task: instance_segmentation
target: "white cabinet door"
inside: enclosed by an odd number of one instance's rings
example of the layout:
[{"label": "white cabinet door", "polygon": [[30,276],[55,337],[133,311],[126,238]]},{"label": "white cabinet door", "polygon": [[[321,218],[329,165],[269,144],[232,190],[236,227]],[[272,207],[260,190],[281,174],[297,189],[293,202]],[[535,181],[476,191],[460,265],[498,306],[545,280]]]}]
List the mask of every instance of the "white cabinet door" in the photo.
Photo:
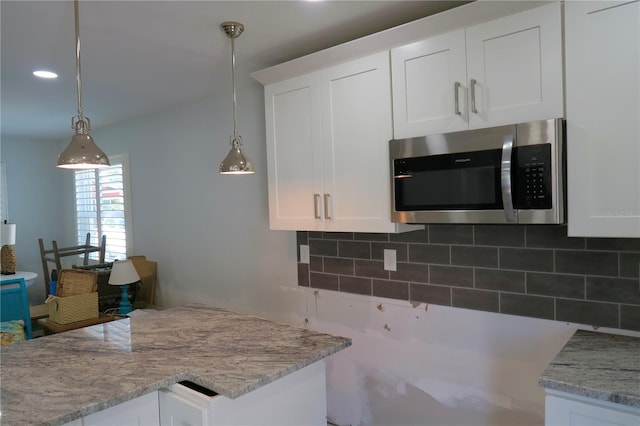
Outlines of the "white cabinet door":
[{"label": "white cabinet door", "polygon": [[455,31],[403,46],[391,50],[393,102],[394,134],[395,139],[415,137],[444,132],[463,130],[468,128],[466,60],[464,28]]},{"label": "white cabinet door", "polygon": [[194,398],[189,398],[178,394],[168,389],[161,389],[159,392],[160,418],[160,426],[196,426],[209,424],[208,410],[207,401],[198,401]]},{"label": "white cabinet door", "polygon": [[481,24],[436,36],[392,50],[392,77],[394,117],[394,138],[420,137],[425,135],[553,118],[564,117],[561,2],[553,3]]},{"label": "white cabinet door", "polygon": [[568,397],[566,398],[547,394],[545,398],[545,426],[638,426],[640,423],[640,411],[639,409],[592,399],[583,398],[579,399]]},{"label": "white cabinet door", "polygon": [[326,231],[393,232],[395,227],[390,220],[390,178],[388,154],[388,142],[392,137],[392,126],[389,52],[384,52],[327,69],[323,74],[321,93],[322,103],[324,176],[323,213]]},{"label": "white cabinet door", "polygon": [[316,230],[340,232],[395,232],[418,229],[414,226],[394,224],[390,219],[390,176],[388,154],[388,142],[392,137],[392,123],[389,52],[380,53],[265,87],[270,229],[293,230]]},{"label": "white cabinet door", "polygon": [[270,228],[277,230],[324,230],[324,224],[321,218],[322,171],[321,122],[320,101],[316,74],[311,74],[265,87],[266,129]]},{"label": "white cabinet door", "polygon": [[83,418],[82,423],[85,426],[152,426],[160,424],[159,413],[158,392],[152,392],[142,396],[87,416]]},{"label": "white cabinet door", "polygon": [[476,128],[561,117],[564,115],[563,102],[561,8],[560,2],[547,5],[471,27],[466,29],[467,67],[470,107],[469,128]]},{"label": "white cabinet door", "polygon": [[326,426],[327,405],[326,400],[326,387],[325,362],[322,360],[286,376],[235,399],[231,399],[221,396],[212,397],[209,404],[210,412],[210,425],[238,426],[245,425],[278,426]]},{"label": "white cabinet door", "polygon": [[570,236],[614,237],[640,237],[640,12],[640,2],[567,2],[565,6],[567,99],[568,232]]}]

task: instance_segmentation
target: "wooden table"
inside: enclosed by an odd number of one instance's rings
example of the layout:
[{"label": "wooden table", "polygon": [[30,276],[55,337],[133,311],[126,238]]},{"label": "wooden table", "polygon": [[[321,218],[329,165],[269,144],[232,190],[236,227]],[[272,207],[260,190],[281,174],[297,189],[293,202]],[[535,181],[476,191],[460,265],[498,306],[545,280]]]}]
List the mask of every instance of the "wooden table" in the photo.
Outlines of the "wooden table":
[{"label": "wooden table", "polygon": [[50,320],[49,318],[42,318],[37,320],[38,324],[42,326],[45,331],[45,334],[54,334],[85,327],[108,322],[123,318],[123,317],[100,313],[98,317],[65,324],[60,324]]}]

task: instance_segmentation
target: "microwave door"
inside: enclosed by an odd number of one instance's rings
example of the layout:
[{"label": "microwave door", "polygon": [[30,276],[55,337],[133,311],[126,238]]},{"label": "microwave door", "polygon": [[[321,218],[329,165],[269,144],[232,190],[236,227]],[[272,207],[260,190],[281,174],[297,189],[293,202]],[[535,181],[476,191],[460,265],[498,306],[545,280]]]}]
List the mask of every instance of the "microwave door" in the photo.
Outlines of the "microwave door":
[{"label": "microwave door", "polygon": [[502,149],[488,150],[396,159],[393,161],[394,213],[395,219],[411,223],[433,223],[474,222],[486,218],[495,223],[504,223],[501,177],[501,169]]}]

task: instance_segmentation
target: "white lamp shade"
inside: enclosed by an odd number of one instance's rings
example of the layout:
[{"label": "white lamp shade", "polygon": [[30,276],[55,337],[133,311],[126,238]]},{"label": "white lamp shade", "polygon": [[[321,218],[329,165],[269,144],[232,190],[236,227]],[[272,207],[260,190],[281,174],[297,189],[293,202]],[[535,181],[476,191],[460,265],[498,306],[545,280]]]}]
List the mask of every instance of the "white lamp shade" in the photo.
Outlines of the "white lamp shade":
[{"label": "white lamp shade", "polygon": [[111,285],[126,285],[134,283],[140,280],[140,278],[133,264],[130,260],[125,260],[123,261],[115,261],[113,264],[108,283]]},{"label": "white lamp shade", "polygon": [[16,241],[16,224],[10,223],[4,223],[0,225],[0,241],[1,245],[15,245]]}]

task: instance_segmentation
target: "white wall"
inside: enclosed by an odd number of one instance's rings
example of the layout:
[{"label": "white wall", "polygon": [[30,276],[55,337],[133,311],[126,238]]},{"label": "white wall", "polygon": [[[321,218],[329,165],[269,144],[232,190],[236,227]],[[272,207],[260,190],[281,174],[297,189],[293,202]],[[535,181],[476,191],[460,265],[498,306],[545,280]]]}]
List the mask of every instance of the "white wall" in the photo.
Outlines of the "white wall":
[{"label": "white wall", "polygon": [[38,277],[28,289],[30,302],[34,304],[43,303],[45,296],[45,291],[42,266],[40,260],[38,238],[42,238],[47,247],[51,248],[51,240],[62,240],[64,236],[62,206],[60,198],[61,194],[61,182],[65,173],[55,167],[60,148],[57,144],[39,140],[8,138],[3,137],[0,152],[0,162],[6,164],[8,207],[10,222],[16,223],[16,243],[15,248],[17,263],[17,270],[32,271],[38,273]]},{"label": "white wall", "polygon": [[[272,290],[272,284],[277,283],[295,249],[292,233],[268,231],[264,111],[262,86],[247,76],[238,89],[238,126],[247,153],[257,166],[257,174],[253,176],[224,176],[217,174],[218,166],[229,150],[229,137],[233,131],[231,92],[217,99],[206,99],[179,108],[92,132],[93,139],[108,155],[128,154],[131,180],[133,253],[158,261],[158,303],[168,306],[189,302],[203,302],[243,311],[256,304],[264,305],[266,313],[281,307],[280,296]],[[295,278],[294,265],[289,267],[289,283]],[[72,225],[73,216],[70,210],[66,216]]]},{"label": "white wall", "polygon": [[[239,127],[248,153],[259,171],[253,176],[219,176],[216,168],[226,154],[232,126],[230,95],[215,99],[207,99],[166,112],[92,132],[94,139],[109,155],[128,153],[131,167],[133,251],[159,262],[158,304],[169,306],[194,302],[204,303],[353,338],[353,346],[328,359],[328,404],[330,420],[342,425],[543,425],[543,391],[537,384],[538,376],[576,328],[571,324],[435,306],[414,306],[405,302],[297,287],[295,232],[268,231],[264,110],[262,86],[250,80],[239,81]],[[51,233],[60,222],[60,217],[51,218],[46,209],[33,206],[29,227],[43,220],[49,223],[31,234]],[[70,177],[62,177],[68,191],[62,195],[66,233],[73,239],[73,215],[68,200],[72,199]],[[40,178],[21,189],[29,192],[29,204],[41,198]],[[26,168],[29,163],[24,155],[12,151],[10,160]],[[46,152],[47,157],[57,155],[57,147]],[[46,170],[48,177],[58,173]],[[42,202],[56,204],[53,198]]]}]

